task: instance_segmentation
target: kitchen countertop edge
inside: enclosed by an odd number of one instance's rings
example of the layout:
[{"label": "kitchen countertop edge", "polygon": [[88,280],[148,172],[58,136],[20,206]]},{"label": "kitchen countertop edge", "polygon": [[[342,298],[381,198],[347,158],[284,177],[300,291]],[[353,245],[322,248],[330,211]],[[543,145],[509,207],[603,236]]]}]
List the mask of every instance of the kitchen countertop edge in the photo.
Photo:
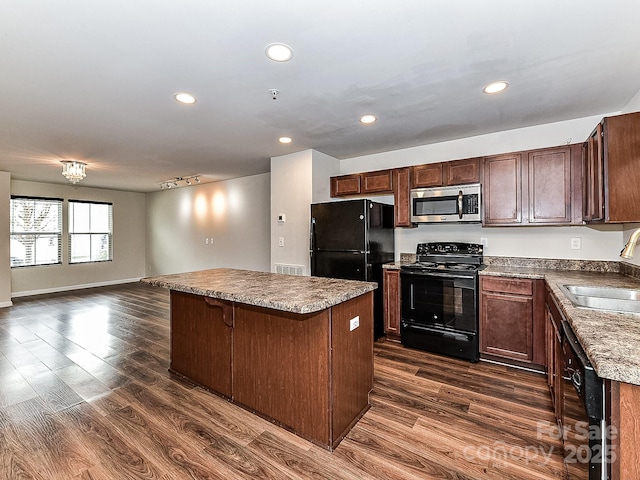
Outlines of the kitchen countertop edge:
[{"label": "kitchen countertop edge", "polygon": [[299,314],[312,313],[326,309],[377,289],[377,283],[320,277],[298,276],[224,268],[177,274],[164,275],[142,278],[141,282],[151,285],[198,295]]}]

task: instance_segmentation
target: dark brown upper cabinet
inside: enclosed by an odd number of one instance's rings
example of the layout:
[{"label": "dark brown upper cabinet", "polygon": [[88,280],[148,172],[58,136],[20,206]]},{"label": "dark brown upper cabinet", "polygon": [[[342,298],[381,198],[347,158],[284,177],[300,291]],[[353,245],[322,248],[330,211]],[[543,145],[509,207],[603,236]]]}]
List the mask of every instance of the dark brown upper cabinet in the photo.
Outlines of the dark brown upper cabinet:
[{"label": "dark brown upper cabinet", "polygon": [[393,170],[389,169],[377,171],[360,173],[331,177],[331,197],[373,194],[393,194]]},{"label": "dark brown upper cabinet", "polygon": [[592,133],[583,146],[584,184],[584,196],[583,201],[585,222],[623,223],[640,221],[640,149],[640,112],[604,118]]},{"label": "dark brown upper cabinet", "polygon": [[459,160],[412,166],[412,188],[433,187],[478,183],[481,177],[480,170],[482,165],[481,158],[471,158]]},{"label": "dark brown upper cabinet", "polygon": [[404,167],[402,168],[397,168],[393,170],[394,213],[394,221],[396,227],[415,227],[416,225],[411,222],[410,173],[410,167]]},{"label": "dark brown upper cabinet", "polygon": [[485,157],[484,162],[483,189],[484,225],[570,225],[582,223],[582,163],[580,145],[568,145],[564,146]]},{"label": "dark brown upper cabinet", "polygon": [[349,174],[351,175],[346,175],[331,177],[330,181],[331,193],[331,197],[335,197],[353,195],[359,195],[361,192],[361,174]]}]

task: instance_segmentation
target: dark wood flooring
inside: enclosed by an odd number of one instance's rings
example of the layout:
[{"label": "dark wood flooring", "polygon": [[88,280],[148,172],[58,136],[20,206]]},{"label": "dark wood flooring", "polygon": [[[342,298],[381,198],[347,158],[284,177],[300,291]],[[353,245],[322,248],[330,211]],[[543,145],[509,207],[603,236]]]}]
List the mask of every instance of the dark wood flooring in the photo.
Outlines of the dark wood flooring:
[{"label": "dark wood flooring", "polygon": [[486,363],[472,364],[408,349],[390,341],[375,343],[375,384],[370,398],[371,408],[332,454],[212,394],[169,374],[169,292],[140,283],[15,299],[14,306],[0,310],[0,477],[6,479],[310,479],[561,479],[563,470],[561,444],[553,433],[553,414],[544,376]]}]

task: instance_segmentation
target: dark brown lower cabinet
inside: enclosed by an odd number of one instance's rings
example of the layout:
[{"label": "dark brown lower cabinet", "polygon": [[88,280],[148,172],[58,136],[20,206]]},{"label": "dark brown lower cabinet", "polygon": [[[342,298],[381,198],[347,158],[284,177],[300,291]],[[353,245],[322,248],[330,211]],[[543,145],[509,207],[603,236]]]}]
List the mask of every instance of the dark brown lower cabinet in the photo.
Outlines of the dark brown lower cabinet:
[{"label": "dark brown lower cabinet", "polygon": [[480,351],[484,358],[496,357],[527,364],[545,365],[544,288],[544,281],[518,278],[481,276],[480,281],[481,298],[480,303]]},{"label": "dark brown lower cabinet", "polygon": [[231,370],[233,319],[233,303],[171,290],[171,369],[193,380],[198,383],[227,397],[232,395],[232,374]]},{"label": "dark brown lower cabinet", "polygon": [[373,386],[373,291],[317,312],[300,314],[215,299],[171,290],[171,370],[197,383],[325,448],[334,449],[369,407],[368,396]]},{"label": "dark brown lower cabinet", "polygon": [[396,269],[383,269],[383,291],[384,331],[388,339],[393,340],[400,340],[400,320],[401,316],[400,297],[400,270]]},{"label": "dark brown lower cabinet", "polygon": [[555,417],[557,422],[562,420],[563,396],[563,382],[564,358],[562,348],[561,325],[562,317],[548,290],[545,310],[546,316],[545,329],[546,327],[546,355],[547,359],[546,366],[547,380],[554,408]]}]

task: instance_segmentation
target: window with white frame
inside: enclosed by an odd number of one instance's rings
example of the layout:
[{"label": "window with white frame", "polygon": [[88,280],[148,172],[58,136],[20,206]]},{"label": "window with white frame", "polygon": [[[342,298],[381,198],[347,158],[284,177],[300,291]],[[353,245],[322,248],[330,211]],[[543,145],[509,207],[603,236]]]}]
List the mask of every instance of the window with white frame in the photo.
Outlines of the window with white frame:
[{"label": "window with white frame", "polygon": [[19,267],[56,264],[61,264],[62,214],[62,199],[19,196],[12,196],[10,202],[10,261],[11,267]]},{"label": "window with white frame", "polygon": [[112,203],[91,202],[74,200],[69,200],[69,264],[108,261],[112,260]]}]

